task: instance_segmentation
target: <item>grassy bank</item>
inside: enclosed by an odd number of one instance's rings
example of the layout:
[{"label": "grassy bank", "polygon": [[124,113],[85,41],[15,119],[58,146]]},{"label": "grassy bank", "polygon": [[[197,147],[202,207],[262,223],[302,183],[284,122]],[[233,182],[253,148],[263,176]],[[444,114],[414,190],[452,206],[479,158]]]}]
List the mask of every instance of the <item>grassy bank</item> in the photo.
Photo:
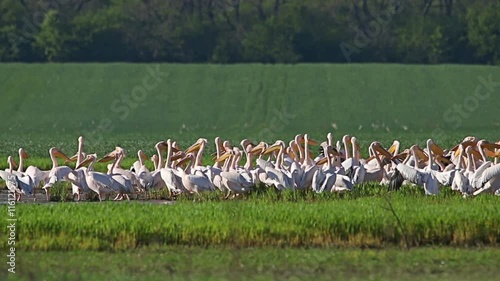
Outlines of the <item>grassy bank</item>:
[{"label": "grassy bank", "polygon": [[[381,196],[368,196],[357,198],[344,198],[332,196],[328,198],[302,198],[295,193],[279,198],[269,195],[258,199],[239,200],[230,202],[206,201],[201,203],[181,202],[171,205],[158,205],[130,202],[44,204],[40,205],[18,204],[16,210],[18,218],[17,235],[17,249],[34,250],[110,250],[127,249],[155,245],[196,245],[200,246],[217,245],[240,246],[315,246],[380,247],[390,245],[409,245],[413,246],[434,245],[498,245],[500,235],[500,208],[498,202],[500,198],[487,196],[466,200],[458,196],[443,195],[436,197],[425,197],[420,194],[392,194],[390,200],[402,223],[402,230],[389,210],[387,201]],[[8,245],[5,238],[0,244],[4,248]]]}]

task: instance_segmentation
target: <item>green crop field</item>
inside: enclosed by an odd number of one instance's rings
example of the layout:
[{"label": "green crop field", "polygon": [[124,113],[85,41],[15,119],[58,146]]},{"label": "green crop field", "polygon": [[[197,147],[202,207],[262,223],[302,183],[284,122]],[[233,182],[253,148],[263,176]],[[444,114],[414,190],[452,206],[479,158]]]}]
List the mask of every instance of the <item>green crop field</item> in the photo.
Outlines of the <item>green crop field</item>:
[{"label": "green crop field", "polygon": [[[6,280],[95,280],[117,281],[126,280],[241,280],[348,280],[418,280],[437,281],[496,280],[499,274],[498,261],[500,250],[496,248],[462,249],[445,247],[441,248],[427,247],[402,251],[396,248],[381,250],[366,249],[318,248],[237,248],[167,247],[162,249],[148,248],[124,252],[107,253],[90,251],[80,252],[53,251],[40,253],[36,252],[18,252],[20,270],[13,275]],[[0,278],[5,281],[4,272],[0,272]]]},{"label": "green crop field", "polygon": [[[160,134],[181,138],[202,135],[213,136],[218,134],[237,139],[244,137],[272,136],[265,128],[269,128],[278,135],[292,135],[298,132],[321,133],[331,131],[333,123],[342,131],[358,130],[362,126],[360,132],[388,131],[428,132],[439,127],[449,130],[489,130],[500,125],[495,118],[499,101],[500,67],[444,65],[432,66],[368,64],[338,65],[325,64],[275,65],[208,65],[142,64],[0,64],[0,90],[2,97],[0,108],[4,116],[0,128],[3,135],[50,135],[88,133],[95,132],[97,140],[100,133],[118,134]],[[479,88],[480,104],[471,108],[475,114],[466,111],[458,123],[455,114],[443,115],[454,105],[474,104],[468,97],[475,95],[481,79],[494,81],[492,86]],[[276,116],[284,122],[271,124]],[[151,76],[157,67],[160,71],[159,75]],[[151,86],[144,87],[144,78],[147,82]]]},{"label": "green crop field", "polygon": [[[423,145],[426,139],[433,138],[438,145],[448,148],[470,134],[493,141],[499,141],[500,68],[487,66],[354,64],[342,65],[319,64],[280,65],[92,64],[0,64],[0,88],[2,120],[0,124],[0,168],[5,170],[7,155],[17,156],[18,147],[23,147],[31,157],[25,161],[25,166],[34,165],[46,170],[52,166],[47,151],[54,145],[70,156],[76,152],[78,135],[86,136],[85,152],[102,155],[120,145],[128,151],[123,166],[128,168],[136,159],[136,151],[141,148],[151,157],[156,142],[170,138],[186,148],[200,137],[210,139],[204,158],[204,165],[214,163],[209,154],[214,151],[213,137],[218,136],[237,145],[241,139],[273,142],[277,139],[289,140],[297,133],[308,133],[315,139],[322,141],[328,132],[333,132],[337,141],[346,132],[358,138],[365,158],[370,141],[379,140],[386,148],[397,138],[405,149],[413,144]],[[128,202],[72,202],[68,183],[57,184],[52,193],[60,202],[16,205],[17,225],[16,232],[19,272],[15,280],[51,279],[101,280],[110,273],[120,280],[129,280],[135,274],[142,274],[146,281],[168,276],[172,279],[230,279],[237,274],[243,279],[291,279],[300,272],[308,273],[295,279],[302,280],[314,275],[320,279],[381,280],[389,279],[412,280],[486,280],[498,276],[498,248],[500,233],[500,198],[488,195],[465,199],[447,189],[434,197],[426,197],[421,188],[406,186],[396,194],[376,184],[360,185],[352,192],[344,195],[291,192],[278,193],[260,188],[245,198],[224,201],[220,192],[203,195],[195,204],[190,196],[181,196],[172,204],[154,204],[144,200]],[[1,239],[0,249],[7,251],[7,239]],[[97,164],[96,170],[105,170],[104,164]],[[165,199],[162,194],[155,194],[154,199]],[[7,221],[2,220],[0,227],[5,228]]]},{"label": "green crop field", "polygon": [[[439,65],[435,66],[368,64],[230,65],[125,64],[0,64],[0,84],[2,121],[0,125],[0,156],[15,155],[18,147],[24,147],[32,157],[47,157],[50,146],[57,146],[69,155],[75,152],[77,135],[85,135],[87,151],[101,154],[111,150],[119,144],[132,152],[142,149],[151,154],[157,140],[172,138],[185,147],[200,137],[211,139],[217,135],[234,142],[247,138],[257,141],[273,141],[279,138],[289,139],[298,133],[308,133],[314,138],[323,140],[327,132],[333,132],[337,138],[346,133],[357,135],[366,152],[368,143],[377,138],[387,146],[396,138],[401,140],[404,146],[422,142],[431,137],[444,146],[452,145],[467,135],[477,135],[481,137],[496,140],[500,122],[497,117],[500,100],[500,67],[485,66]],[[483,81],[494,81],[486,87]]]}]

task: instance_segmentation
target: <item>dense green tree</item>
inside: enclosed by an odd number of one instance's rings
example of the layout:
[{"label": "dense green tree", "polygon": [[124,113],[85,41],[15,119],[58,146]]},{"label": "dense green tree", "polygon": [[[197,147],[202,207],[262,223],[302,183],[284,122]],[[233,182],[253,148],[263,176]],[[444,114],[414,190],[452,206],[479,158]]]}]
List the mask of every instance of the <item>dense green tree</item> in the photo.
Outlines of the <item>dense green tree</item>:
[{"label": "dense green tree", "polygon": [[253,62],[276,63],[322,62],[474,63],[500,64],[500,5],[498,0],[463,1],[443,0],[261,0],[57,0],[50,1],[28,0],[0,0],[0,61],[61,61],[126,61],[139,62],[162,61],[166,62],[223,63]]}]

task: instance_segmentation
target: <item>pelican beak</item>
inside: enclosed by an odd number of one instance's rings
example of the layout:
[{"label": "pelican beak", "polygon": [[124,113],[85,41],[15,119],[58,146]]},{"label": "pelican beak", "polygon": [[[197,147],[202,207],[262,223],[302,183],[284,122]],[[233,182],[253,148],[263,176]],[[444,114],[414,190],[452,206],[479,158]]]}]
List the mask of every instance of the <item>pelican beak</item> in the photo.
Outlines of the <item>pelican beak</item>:
[{"label": "pelican beak", "polygon": [[[317,145],[315,146],[319,145],[319,142],[313,139],[309,139],[308,142],[309,145]],[[300,138],[300,143],[305,144],[305,138],[303,137]]]},{"label": "pelican beak", "polygon": [[70,157],[69,160],[66,160],[65,163],[68,163],[77,161],[78,154],[74,154],[76,155]]},{"label": "pelican beak", "polygon": [[392,156],[396,151],[398,144],[399,146],[399,141],[394,141],[393,145],[391,145],[391,146],[388,150],[388,151]]},{"label": "pelican beak", "polygon": [[496,149],[500,149],[500,144],[487,142],[484,142],[482,145],[482,147],[485,151],[487,156],[490,157],[495,157],[496,153],[495,152]]},{"label": "pelican beak", "polygon": [[309,139],[308,144],[310,145],[314,145],[315,146],[319,145],[319,142],[313,139]]},{"label": "pelican beak", "polygon": [[460,143],[456,144],[455,146],[450,149],[450,151],[457,151],[460,145],[463,145],[464,150],[464,152],[467,147],[475,144],[474,142],[469,140],[466,138],[465,140]]},{"label": "pelican beak", "polygon": [[85,160],[80,163],[81,164],[76,167],[75,166],[75,170],[80,168],[88,164],[92,161],[92,157],[88,156],[87,156]]},{"label": "pelican beak", "polygon": [[11,162],[14,169],[17,169],[18,168],[18,164],[16,163],[14,159],[12,159]]},{"label": "pelican beak", "polygon": [[199,150],[201,146],[201,142],[198,142],[194,144],[188,148],[185,152],[186,154],[189,153],[196,151],[198,151]]},{"label": "pelican beak", "polygon": [[[453,155],[454,155],[455,158],[458,157],[461,151],[462,149],[463,151],[463,145],[460,149],[456,149]],[[456,146],[459,147],[460,147],[460,143],[459,145]]]},{"label": "pelican beak", "polygon": [[168,147],[168,143],[166,141],[162,141],[158,143],[158,148],[159,146],[160,151],[166,151]]},{"label": "pelican beak", "polygon": [[263,150],[264,149],[264,145],[262,143],[252,148],[253,149],[249,152],[252,154],[260,154]]},{"label": "pelican beak", "polygon": [[96,162],[100,163],[106,163],[111,161],[115,159],[116,151],[114,151],[110,153],[103,157]]},{"label": "pelican beak", "polygon": [[64,159],[66,161],[70,161],[70,158],[63,153],[58,149],[57,148],[54,152],[54,156]]},{"label": "pelican beak", "polygon": [[177,162],[176,166],[181,166],[185,164],[186,162],[190,160],[190,159],[186,154],[181,160]]},{"label": "pelican beak", "polygon": [[148,160],[149,157],[142,151],[139,153],[142,160]]},{"label": "pelican beak", "polygon": [[22,157],[24,158],[22,159],[29,159],[29,155],[23,150],[22,149],[21,156]]},{"label": "pelican beak", "polygon": [[322,165],[326,163],[328,159],[326,158],[328,157],[324,157],[322,158],[315,163],[315,165]]},{"label": "pelican beak", "polygon": [[214,161],[218,162],[222,162],[224,161],[231,156],[229,152],[228,154],[227,152],[225,153]]},{"label": "pelican beak", "polygon": [[[172,150],[173,152],[177,152],[182,150],[178,144],[176,144],[178,143],[174,141],[172,144]],[[165,141],[165,149],[167,145],[167,144]]]},{"label": "pelican beak", "polygon": [[330,146],[327,150],[329,154],[330,154],[334,156],[339,156],[339,154],[337,150]]},{"label": "pelican beak", "polygon": [[174,161],[178,159],[180,159],[185,156],[187,155],[184,152],[180,151],[177,152],[170,157],[170,161]]},{"label": "pelican beak", "polygon": [[447,158],[440,155],[436,155],[438,156],[436,157],[438,161],[442,162],[444,164],[451,164],[452,162]]},{"label": "pelican beak", "polygon": [[281,149],[281,146],[277,144],[275,144],[273,145],[266,150],[265,149],[264,154],[268,154],[277,150]]},{"label": "pelican beak", "polygon": [[486,149],[485,148],[485,152],[488,158],[489,157],[496,157],[497,153],[493,151]]},{"label": "pelican beak", "polygon": [[406,149],[404,151],[399,153],[399,154],[393,156],[392,159],[402,159],[406,158],[408,153],[410,152],[408,151],[410,150]]},{"label": "pelican beak", "polygon": [[431,151],[436,155],[442,156],[444,153],[443,149],[434,143],[431,143],[430,146]]},{"label": "pelican beak", "polygon": [[477,150],[473,149],[472,151],[471,149],[471,154],[478,159],[482,159],[482,156]]},{"label": "pelican beak", "polygon": [[377,153],[378,152],[382,155],[390,159],[392,158],[392,154],[381,146],[381,144],[376,144],[378,145],[375,145],[374,149]]},{"label": "pelican beak", "polygon": [[419,146],[416,150],[416,154],[418,158],[422,159],[424,161],[428,161],[429,159],[428,157],[420,147]]}]

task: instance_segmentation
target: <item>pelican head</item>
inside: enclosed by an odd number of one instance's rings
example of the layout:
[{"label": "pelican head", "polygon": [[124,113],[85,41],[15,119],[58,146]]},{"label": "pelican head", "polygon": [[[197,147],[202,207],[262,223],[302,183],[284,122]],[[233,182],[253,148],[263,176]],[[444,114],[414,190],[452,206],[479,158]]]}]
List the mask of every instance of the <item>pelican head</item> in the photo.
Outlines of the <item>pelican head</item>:
[{"label": "pelican head", "polygon": [[93,153],[95,154],[90,154],[86,156],[85,160],[80,163],[76,168],[75,166],[75,170],[80,168],[96,160],[97,158],[97,154]]},{"label": "pelican head", "polygon": [[190,153],[196,151],[197,151],[203,146],[205,146],[208,141],[206,140],[208,139],[200,138],[197,141],[185,151],[185,153]]},{"label": "pelican head", "polygon": [[49,149],[49,155],[53,155],[52,156],[61,158],[65,160],[66,161],[70,161],[70,158],[67,156],[61,151],[57,148],[55,147],[53,147]]},{"label": "pelican head", "polygon": [[24,159],[29,159],[29,155],[25,152],[23,148],[19,148],[19,153],[20,157],[22,157]]}]

